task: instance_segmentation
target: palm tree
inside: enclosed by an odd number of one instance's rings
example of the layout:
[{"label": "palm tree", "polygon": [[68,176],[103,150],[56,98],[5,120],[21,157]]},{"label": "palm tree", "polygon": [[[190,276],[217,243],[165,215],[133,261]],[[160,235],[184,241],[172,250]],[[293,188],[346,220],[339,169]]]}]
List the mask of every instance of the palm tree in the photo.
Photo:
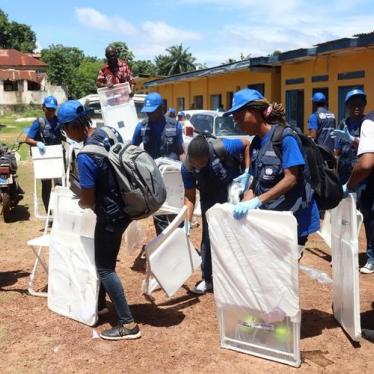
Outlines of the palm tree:
[{"label": "palm tree", "polygon": [[192,56],[191,52],[188,52],[188,48],[184,49],[182,44],[174,46],[172,46],[166,49],[167,55],[160,55],[156,56],[155,61],[159,74],[168,76],[186,72],[196,70],[196,66],[195,64],[196,58]]}]

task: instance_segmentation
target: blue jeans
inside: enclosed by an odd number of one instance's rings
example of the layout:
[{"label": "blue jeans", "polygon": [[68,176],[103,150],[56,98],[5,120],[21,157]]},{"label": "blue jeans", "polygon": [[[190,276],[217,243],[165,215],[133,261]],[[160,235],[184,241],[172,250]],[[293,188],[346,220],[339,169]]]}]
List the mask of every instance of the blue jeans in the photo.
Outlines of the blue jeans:
[{"label": "blue jeans", "polygon": [[101,281],[99,295],[99,309],[105,305],[105,294],[108,294],[117,313],[119,324],[128,323],[134,320],[127,302],[122,284],[115,270],[116,262],[120,247],[122,236],[131,221],[127,220],[119,220],[112,223],[97,222],[95,228],[95,257],[96,267]]},{"label": "blue jeans", "polygon": [[365,207],[361,206],[361,211],[363,215],[363,219],[367,241],[367,262],[373,264],[374,264],[374,207],[370,208],[372,209],[368,209]]}]

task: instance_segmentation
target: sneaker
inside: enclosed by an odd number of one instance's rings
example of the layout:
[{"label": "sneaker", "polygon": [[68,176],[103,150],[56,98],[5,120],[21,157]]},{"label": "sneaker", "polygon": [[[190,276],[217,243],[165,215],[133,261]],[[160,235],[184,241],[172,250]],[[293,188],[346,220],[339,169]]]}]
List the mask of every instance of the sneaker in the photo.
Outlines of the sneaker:
[{"label": "sneaker", "polygon": [[104,331],[100,333],[100,337],[103,339],[108,340],[121,340],[128,339],[126,340],[136,339],[141,337],[141,333],[139,328],[137,324],[134,322],[130,322],[132,323],[124,324],[120,324],[110,329]]},{"label": "sneaker", "polygon": [[360,272],[363,274],[370,274],[374,273],[374,264],[372,263],[367,262],[361,269],[360,267]]},{"label": "sneaker", "polygon": [[211,282],[207,282],[204,280],[203,280],[197,284],[191,291],[192,293],[200,295],[204,294],[207,292],[212,290],[213,288],[213,283]]}]

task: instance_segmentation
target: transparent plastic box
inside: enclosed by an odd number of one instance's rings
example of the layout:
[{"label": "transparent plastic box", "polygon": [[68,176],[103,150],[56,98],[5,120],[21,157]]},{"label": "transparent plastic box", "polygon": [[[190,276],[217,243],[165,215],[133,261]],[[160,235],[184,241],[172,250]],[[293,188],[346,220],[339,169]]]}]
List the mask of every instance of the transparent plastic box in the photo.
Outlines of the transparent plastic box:
[{"label": "transparent plastic box", "polygon": [[131,140],[135,127],[139,120],[138,119],[134,102],[130,97],[131,90],[128,83],[122,83],[109,88],[104,87],[97,90],[99,96],[103,119],[105,126],[109,126],[115,128],[121,135],[124,139]]}]

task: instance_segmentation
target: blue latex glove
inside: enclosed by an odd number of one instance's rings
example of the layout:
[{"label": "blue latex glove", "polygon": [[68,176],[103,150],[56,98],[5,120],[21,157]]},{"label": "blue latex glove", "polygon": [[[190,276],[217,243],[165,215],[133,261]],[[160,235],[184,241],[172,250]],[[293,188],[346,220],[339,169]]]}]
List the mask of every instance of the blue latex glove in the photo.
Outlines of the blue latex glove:
[{"label": "blue latex glove", "polygon": [[336,129],[331,132],[330,134],[331,138],[339,140],[344,141],[350,144],[355,140],[355,137],[350,134],[348,128],[346,127],[345,126],[344,130],[340,130]]},{"label": "blue latex glove", "polygon": [[236,182],[240,183],[242,187],[243,191],[245,191],[247,190],[249,186],[249,182],[251,174],[249,173],[249,169],[246,169],[244,173],[234,179],[233,181]]},{"label": "blue latex glove", "polygon": [[234,218],[239,219],[241,218],[247,214],[249,210],[258,208],[262,206],[262,203],[258,197],[245,201],[243,201],[235,205],[233,213]]},{"label": "blue latex glove", "polygon": [[348,197],[349,193],[353,193],[354,191],[348,188],[347,185],[348,184],[344,184],[342,187],[343,191],[343,194],[344,198]]},{"label": "blue latex glove", "polygon": [[39,141],[40,142],[37,142],[36,146],[37,146],[41,154],[44,154],[45,153],[45,149],[46,147],[44,143]]},{"label": "blue latex glove", "polygon": [[191,227],[191,222],[187,220],[185,220],[184,225],[184,230],[187,236],[188,234],[189,236]]},{"label": "blue latex glove", "polygon": [[77,148],[78,147],[78,143],[75,141],[71,139],[68,139],[66,140],[69,145],[74,148]]}]

